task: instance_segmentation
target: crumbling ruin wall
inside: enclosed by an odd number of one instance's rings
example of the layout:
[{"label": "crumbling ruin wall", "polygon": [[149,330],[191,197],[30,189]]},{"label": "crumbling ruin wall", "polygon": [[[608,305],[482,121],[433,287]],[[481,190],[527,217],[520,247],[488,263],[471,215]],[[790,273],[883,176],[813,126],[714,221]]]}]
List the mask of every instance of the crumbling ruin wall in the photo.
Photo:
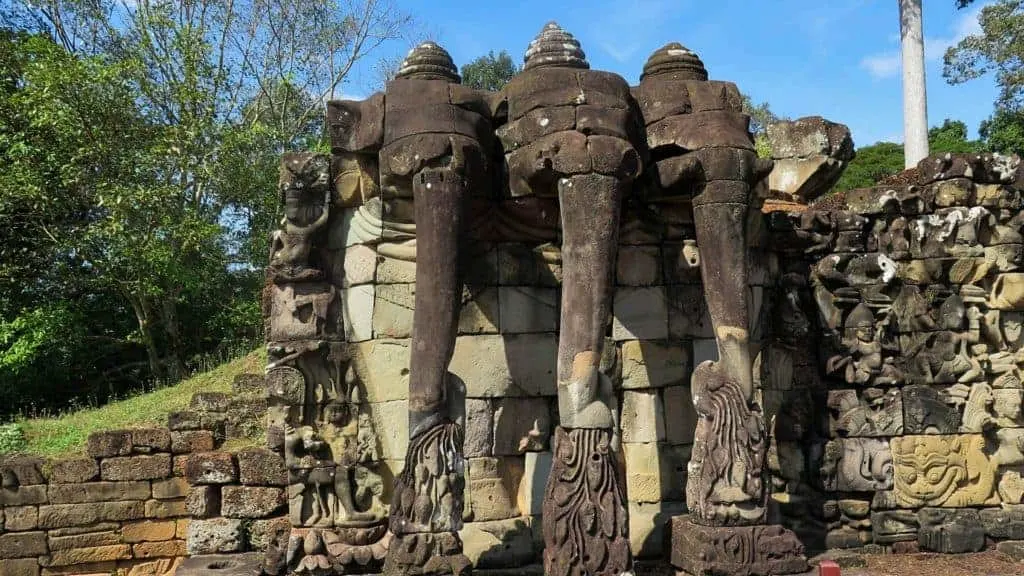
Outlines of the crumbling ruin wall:
[{"label": "crumbling ruin wall", "polygon": [[1024,420],[1021,416],[1024,301],[1024,189],[1019,159],[988,155],[944,155],[925,159],[912,174],[914,185],[874,187],[826,197],[802,211],[769,213],[774,249],[780,253],[780,293],[792,295],[790,307],[806,314],[785,317],[780,307],[774,334],[794,341],[802,329],[814,356],[800,360],[799,345],[770,350],[760,358],[775,387],[789,387],[793,402],[776,418],[775,459],[777,509],[805,534],[826,534],[819,546],[830,548],[886,547],[896,551],[963,552],[981,550],[989,541],[1024,537]]}]

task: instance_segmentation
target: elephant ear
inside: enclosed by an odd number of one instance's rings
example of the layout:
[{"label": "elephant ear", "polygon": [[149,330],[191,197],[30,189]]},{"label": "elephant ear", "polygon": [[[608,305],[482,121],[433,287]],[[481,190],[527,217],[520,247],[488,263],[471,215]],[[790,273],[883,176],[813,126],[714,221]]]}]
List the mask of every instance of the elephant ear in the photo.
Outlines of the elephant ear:
[{"label": "elephant ear", "polygon": [[774,161],[767,158],[759,158],[755,161],[754,168],[754,175],[757,182],[769,176],[774,167]]}]

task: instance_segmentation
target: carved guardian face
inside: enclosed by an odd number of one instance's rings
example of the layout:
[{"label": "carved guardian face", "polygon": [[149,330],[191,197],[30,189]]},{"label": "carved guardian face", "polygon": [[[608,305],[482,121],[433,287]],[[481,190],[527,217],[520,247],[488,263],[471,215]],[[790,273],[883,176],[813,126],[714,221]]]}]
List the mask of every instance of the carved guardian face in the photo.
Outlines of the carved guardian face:
[{"label": "carved guardian face", "polygon": [[895,469],[894,483],[897,492],[911,496],[914,500],[935,505],[945,502],[968,478],[967,461],[960,438],[944,443],[915,443],[914,437],[905,437],[893,441]]}]

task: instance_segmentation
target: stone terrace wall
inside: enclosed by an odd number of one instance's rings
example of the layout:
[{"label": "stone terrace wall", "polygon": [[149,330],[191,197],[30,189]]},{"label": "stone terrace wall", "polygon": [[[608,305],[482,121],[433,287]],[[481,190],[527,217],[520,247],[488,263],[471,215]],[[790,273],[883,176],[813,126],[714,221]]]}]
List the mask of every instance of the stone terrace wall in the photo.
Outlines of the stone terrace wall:
[{"label": "stone terrace wall", "polygon": [[[466,553],[477,567],[514,567],[539,562],[542,543],[540,517],[544,488],[552,463],[551,435],[558,420],[555,376],[561,277],[560,249],[552,244],[476,243],[470,256],[457,341],[450,369],[465,389],[467,480],[464,540]],[[632,211],[624,219],[617,265],[617,286],[613,303],[612,346],[607,346],[602,369],[610,375],[618,391],[633,550],[640,557],[661,557],[665,522],[685,509],[686,473],[696,422],[688,381],[694,364],[718,355],[703,297],[691,220],[683,207],[671,208],[682,221],[668,227]],[[401,471],[408,441],[407,410],[409,339],[412,329],[415,264],[381,255],[353,238],[345,239],[344,323],[356,376],[365,388],[366,406],[379,437],[385,473],[385,500],[389,502],[393,477]],[[757,309],[769,278],[759,258],[750,277]]]},{"label": "stone terrace wall", "polygon": [[808,341],[819,351],[800,366],[796,347],[761,357],[776,381],[788,382],[795,400],[788,411],[798,416],[775,430],[776,502],[805,533],[827,534],[821,545],[830,548],[884,547],[896,551],[976,552],[995,540],[1024,538],[1024,420],[1021,416],[1024,301],[1024,189],[1018,159],[985,156],[930,157],[904,177],[916,180],[915,184],[858,190],[826,199],[802,213],[770,215],[777,248],[785,251],[783,272],[799,309],[807,312]]},{"label": "stone terrace wall", "polygon": [[[0,576],[58,576],[95,573],[144,576],[170,575],[185,555],[263,549],[275,522],[284,520],[286,475],[283,460],[271,452],[252,448],[235,454],[213,451],[225,437],[225,430],[249,426],[251,422],[243,414],[262,411],[242,395],[235,399],[223,394],[197,393],[189,410],[170,415],[170,427],[108,431],[91,434],[85,455],[48,461],[34,456],[17,456],[0,459]],[[236,389],[249,383],[250,392],[262,389],[262,376],[236,381]]]}]

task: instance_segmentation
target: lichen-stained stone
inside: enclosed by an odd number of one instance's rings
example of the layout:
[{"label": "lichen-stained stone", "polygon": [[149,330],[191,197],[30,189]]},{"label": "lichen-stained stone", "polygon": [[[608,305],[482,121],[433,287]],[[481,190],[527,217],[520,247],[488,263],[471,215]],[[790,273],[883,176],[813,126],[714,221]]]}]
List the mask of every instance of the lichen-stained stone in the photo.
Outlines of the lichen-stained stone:
[{"label": "lichen-stained stone", "polygon": [[919,511],[920,528],[918,541],[921,549],[944,553],[956,553],[977,552],[985,548],[985,531],[977,510],[972,509],[962,510],[956,510],[937,508],[925,508]]},{"label": "lichen-stained stone", "polygon": [[996,483],[997,464],[985,453],[985,437],[979,434],[950,436],[924,435],[898,437],[891,440],[893,464],[895,468],[893,493],[896,503],[903,507],[914,508],[923,506],[950,507],[981,506],[997,504]]},{"label": "lichen-stained stone", "polygon": [[902,387],[904,420],[905,424],[904,429],[906,434],[956,434],[959,430],[961,419],[961,414],[954,404],[948,401],[944,391],[939,387],[924,385],[913,385]]},{"label": "lichen-stained stone", "polygon": [[373,324],[375,299],[374,295],[375,285],[369,284],[367,285],[353,286],[342,291],[343,321],[346,340],[350,342],[359,342],[373,339]]},{"label": "lichen-stained stone", "polygon": [[621,418],[622,438],[624,442],[633,443],[659,442],[665,440],[666,434],[665,419],[661,396],[656,388],[643,390],[624,390],[623,395],[623,401],[621,411]]},{"label": "lichen-stained stone", "polygon": [[472,286],[466,285],[463,290],[461,306],[459,312],[458,333],[462,335],[471,334],[495,334],[499,332],[500,321],[499,302],[499,288],[492,286]]},{"label": "lichen-stained stone", "polygon": [[237,486],[226,486],[222,488],[221,501],[221,515],[230,518],[267,518],[280,511],[286,504],[286,500],[284,490],[280,488]]},{"label": "lichen-stained stone", "polygon": [[375,287],[375,298],[373,308],[373,333],[376,338],[406,338],[411,336],[412,331],[415,294],[415,284],[382,284]]},{"label": "lichen-stained stone", "polygon": [[557,290],[552,288],[525,286],[501,286],[498,290],[501,332],[509,334],[524,333],[551,332],[556,331],[558,322],[558,302],[559,294]]},{"label": "lichen-stained stone", "polygon": [[669,386],[662,391],[662,400],[664,415],[666,438],[669,444],[676,445],[693,444],[698,417],[693,403],[691,390],[689,386]]},{"label": "lichen-stained stone", "polygon": [[987,508],[979,511],[980,521],[984,527],[986,535],[992,538],[1020,540],[1024,538],[1024,505],[1018,504],[1011,504],[996,508]]},{"label": "lichen-stained stone", "polygon": [[368,408],[374,429],[377,433],[380,443],[382,459],[404,459],[409,442],[408,419],[408,400],[387,402],[371,403]]},{"label": "lichen-stained stone", "polygon": [[668,323],[668,305],[665,287],[658,286],[654,287],[622,287],[615,291],[613,305],[613,321],[612,336],[617,341],[638,339],[651,340],[665,339],[669,336]]},{"label": "lichen-stained stone", "polygon": [[658,388],[686,384],[691,373],[690,350],[689,343],[682,341],[629,340],[622,343],[621,349],[622,357],[622,389]]},{"label": "lichen-stained stone", "polygon": [[674,339],[714,338],[713,328],[705,298],[701,286],[684,284],[682,285],[670,286],[666,288],[668,296],[669,336]]},{"label": "lichen-stained stone", "polygon": [[556,373],[557,336],[553,334],[522,334],[518,335],[470,335],[458,337],[449,370],[466,385],[466,396],[470,398],[540,396],[556,396]]},{"label": "lichen-stained stone", "polygon": [[362,342],[349,347],[353,367],[366,395],[365,400],[372,403],[406,400],[408,395],[409,340],[376,339]]},{"label": "lichen-stained stone", "polygon": [[208,452],[206,453],[198,453],[190,455],[187,460],[185,474],[191,484],[228,484],[237,481],[237,469],[233,454],[226,452]]},{"label": "lichen-stained stone", "polygon": [[544,398],[521,398],[511,397],[498,400],[493,416],[494,427],[493,438],[493,455],[498,456],[509,456],[518,455],[528,451],[542,451],[548,448],[552,428],[548,400]]},{"label": "lichen-stained stone", "polygon": [[96,459],[83,457],[84,458],[71,458],[58,460],[51,463],[50,482],[63,484],[68,483],[80,483],[89,482],[96,479],[99,475],[99,467]]},{"label": "lichen-stained stone", "polygon": [[855,491],[868,491],[887,490],[893,486],[893,470],[892,455],[887,441],[868,438],[845,438],[830,441],[826,444],[820,470],[825,490],[846,492]]},{"label": "lichen-stained stone", "polygon": [[193,520],[189,523],[187,541],[188,555],[193,556],[207,554],[238,552],[244,550],[245,540],[244,520],[239,519],[215,518],[207,520]]},{"label": "lichen-stained stone", "polygon": [[101,463],[101,479],[109,481],[127,481],[161,479],[171,476],[172,466],[172,459],[170,454],[158,454],[149,456],[115,457],[103,459]]},{"label": "lichen-stained stone", "polygon": [[917,513],[907,510],[890,510],[888,511],[872,511],[871,516],[871,527],[873,535],[873,541],[878,544],[890,544],[894,542],[917,540],[919,525]]},{"label": "lichen-stained stone", "polygon": [[662,261],[661,252],[658,246],[619,246],[616,263],[616,281],[619,286],[649,286],[662,284]]}]

